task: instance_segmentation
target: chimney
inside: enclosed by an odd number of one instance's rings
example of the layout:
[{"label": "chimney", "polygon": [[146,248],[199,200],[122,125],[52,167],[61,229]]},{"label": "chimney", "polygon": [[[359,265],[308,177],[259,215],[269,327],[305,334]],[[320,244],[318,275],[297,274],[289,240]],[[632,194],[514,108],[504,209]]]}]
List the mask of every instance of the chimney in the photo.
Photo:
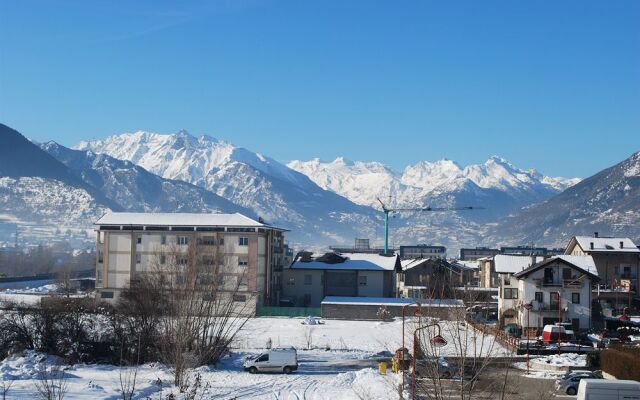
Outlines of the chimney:
[{"label": "chimney", "polygon": [[590,242],[590,249],[594,249],[594,243],[592,242]]},{"label": "chimney", "polygon": [[619,242],[620,246],[620,249],[623,249],[624,247],[624,242],[622,241]]},{"label": "chimney", "polygon": [[599,236],[598,232],[594,232],[594,238],[598,238]]}]

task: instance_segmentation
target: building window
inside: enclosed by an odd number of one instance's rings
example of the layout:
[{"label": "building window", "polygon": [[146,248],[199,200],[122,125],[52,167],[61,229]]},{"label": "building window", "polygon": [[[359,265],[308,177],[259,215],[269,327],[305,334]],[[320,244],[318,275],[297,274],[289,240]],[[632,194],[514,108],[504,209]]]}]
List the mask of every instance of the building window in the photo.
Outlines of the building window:
[{"label": "building window", "polygon": [[204,236],[202,239],[201,243],[204,245],[206,245],[210,246],[215,244],[215,238],[212,236]]},{"label": "building window", "polygon": [[142,238],[143,237],[139,236],[137,238],[137,244],[142,244]]},{"label": "building window", "polygon": [[219,240],[219,245],[222,245],[220,246],[224,245],[224,239],[222,236]]},{"label": "building window", "polygon": [[576,304],[580,304],[580,293],[572,293],[572,303]]},{"label": "building window", "polygon": [[289,279],[288,277],[287,285],[295,285],[295,279],[294,277],[290,277]]},{"label": "building window", "polygon": [[244,295],[234,294],[233,297],[233,301],[236,302],[246,302],[246,296]]},{"label": "building window", "polygon": [[141,254],[137,253],[135,256],[136,262],[136,264],[140,264],[141,262]]},{"label": "building window", "polygon": [[312,285],[312,275],[308,274],[307,274],[305,275],[304,276],[304,284],[307,285]]},{"label": "building window", "polygon": [[103,263],[104,261],[104,254],[102,250],[101,250],[99,251],[98,252],[98,263]]},{"label": "building window", "polygon": [[164,265],[166,262],[166,256],[164,255],[160,255],[160,264]]},{"label": "building window", "polygon": [[239,237],[239,245],[242,246],[248,246],[248,237]]},{"label": "building window", "polygon": [[248,280],[247,277],[243,275],[244,276],[239,277],[238,283],[239,287],[245,289],[245,291],[248,284]]},{"label": "building window", "polygon": [[569,268],[563,268],[563,279],[571,279],[571,269]]},{"label": "building window", "polygon": [[165,235],[161,235],[160,242],[161,240],[161,245],[166,245],[166,237]]},{"label": "building window", "polygon": [[518,289],[514,288],[503,288],[503,298],[506,299],[517,299],[518,297]]},{"label": "building window", "polygon": [[179,257],[177,261],[178,261],[178,265],[187,265],[188,263],[188,258],[184,257]]},{"label": "building window", "polygon": [[114,292],[110,291],[104,291],[100,293],[102,299],[112,299],[114,296]]},{"label": "building window", "polygon": [[543,303],[543,292],[535,292],[535,301],[539,303]]},{"label": "building window", "polygon": [[179,236],[178,239],[178,244],[181,245],[187,245],[188,243],[188,237],[186,236]]},{"label": "building window", "polygon": [[367,276],[358,276],[358,282],[360,286],[366,286],[367,284]]},{"label": "building window", "polygon": [[504,278],[504,285],[508,285],[512,284],[510,282],[510,275],[505,275]]},{"label": "building window", "polygon": [[238,266],[248,266],[248,259],[243,258],[239,258],[238,261]]}]

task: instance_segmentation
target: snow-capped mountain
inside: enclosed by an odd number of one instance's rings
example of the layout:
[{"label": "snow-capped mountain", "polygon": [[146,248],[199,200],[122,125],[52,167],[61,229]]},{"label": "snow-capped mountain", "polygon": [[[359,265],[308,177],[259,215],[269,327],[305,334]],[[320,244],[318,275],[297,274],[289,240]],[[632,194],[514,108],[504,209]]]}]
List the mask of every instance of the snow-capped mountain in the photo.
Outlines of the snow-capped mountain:
[{"label": "snow-capped mountain", "polygon": [[508,239],[512,243],[534,243],[542,245],[559,246],[565,245],[573,235],[590,235],[597,231],[604,235],[616,235],[629,236],[634,239],[640,238],[640,152],[636,152],[627,159],[586,179],[544,202],[527,207],[517,214],[501,220],[490,229],[489,234],[494,240]]},{"label": "snow-capped mountain", "polygon": [[422,161],[414,165],[407,166],[401,174],[378,162],[352,162],[339,157],[332,162],[323,162],[318,159],[304,162],[296,160],[289,163],[289,167],[306,175],[320,186],[346,197],[356,203],[375,207],[379,206],[377,198],[386,199],[390,194],[396,204],[407,205],[432,205],[436,204],[461,205],[461,202],[486,207],[490,216],[503,215],[507,212],[538,201],[544,200],[578,182],[578,178],[570,179],[545,177],[534,170],[525,171],[514,166],[502,158],[493,156],[483,164],[462,167],[454,161],[445,159],[434,162]]},{"label": "snow-capped mountain", "polygon": [[142,168],[128,161],[119,160],[104,154],[98,154],[88,151],[72,150],[52,141],[41,145],[41,148],[67,166],[72,174],[78,177],[91,186],[100,190],[107,198],[116,203],[125,211],[140,212],[239,212],[251,217],[255,217],[252,211],[234,204],[227,200],[213,193],[202,188],[183,181],[166,179],[151,173]]},{"label": "snow-capped mountain", "polygon": [[141,131],[111,136],[105,139],[79,142],[75,149],[107,154],[115,158],[132,162],[155,174],[166,178],[186,181],[211,191],[238,205],[251,209],[259,216],[270,222],[292,229],[291,238],[308,243],[312,240],[319,244],[351,242],[353,237],[363,235],[373,237],[380,217],[373,209],[357,205],[343,197],[319,187],[306,176],[268,157],[208,136],[195,137],[184,131],[173,134],[160,134]]},{"label": "snow-capped mountain", "polygon": [[18,132],[0,123],[0,241],[11,242],[16,231],[20,231],[20,237],[31,242],[49,242],[54,236],[55,231],[64,231],[67,239],[76,243],[88,240],[87,231],[91,229],[93,221],[99,217],[108,209],[119,209],[117,204],[111,201],[95,188],[87,184],[76,176],[63,164],[32,143]]}]

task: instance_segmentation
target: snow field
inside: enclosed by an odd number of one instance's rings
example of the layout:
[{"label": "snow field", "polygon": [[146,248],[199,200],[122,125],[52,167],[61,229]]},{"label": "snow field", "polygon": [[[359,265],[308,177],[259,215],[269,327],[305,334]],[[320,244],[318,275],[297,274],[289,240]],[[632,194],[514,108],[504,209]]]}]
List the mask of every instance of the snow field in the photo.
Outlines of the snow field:
[{"label": "snow field", "polygon": [[[323,325],[302,325],[303,318],[256,318],[248,321],[237,337],[230,356],[224,359],[216,366],[205,366],[194,370],[201,375],[204,392],[203,399],[315,399],[319,400],[384,399],[396,398],[401,376],[390,373],[381,376],[376,367],[375,353],[387,350],[392,352],[402,344],[402,321],[398,319],[390,322],[325,320]],[[65,368],[68,386],[67,399],[120,399],[120,376],[128,371],[112,365],[76,364]],[[43,365],[55,364],[56,359],[30,350],[20,355],[10,356],[0,364],[0,379],[14,381],[7,398],[18,399],[33,397],[39,368]],[[299,371],[290,375],[276,374],[250,374],[242,370],[244,357],[262,352],[270,338],[273,346],[293,346],[298,348]],[[172,377],[169,368],[159,364],[145,364],[137,368],[136,399],[156,399],[178,391],[171,385]],[[459,337],[473,338],[473,333],[469,327],[450,321],[442,321],[442,334],[451,344],[442,348],[441,355],[456,355],[460,346],[455,343]],[[482,355],[497,356],[507,354],[506,350],[493,341],[493,336],[466,341],[468,352],[479,351],[476,347],[485,346]],[[412,331],[415,323],[407,319],[405,345],[411,349]]]}]

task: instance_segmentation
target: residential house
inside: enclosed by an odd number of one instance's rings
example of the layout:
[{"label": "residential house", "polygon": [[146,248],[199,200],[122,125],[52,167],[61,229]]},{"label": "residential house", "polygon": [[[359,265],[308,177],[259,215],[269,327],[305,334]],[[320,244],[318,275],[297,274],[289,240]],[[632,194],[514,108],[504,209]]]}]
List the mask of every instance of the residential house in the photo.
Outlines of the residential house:
[{"label": "residential house", "polygon": [[501,325],[517,324],[518,310],[520,295],[518,281],[512,277],[516,273],[522,271],[537,263],[542,261],[544,257],[534,256],[500,255],[496,255],[493,259],[493,264],[497,277],[499,289],[498,306],[498,314]]},{"label": "residential house", "polygon": [[640,273],[640,250],[631,239],[624,237],[600,237],[596,231],[593,237],[585,236],[576,236],[571,239],[565,250],[565,254],[572,255],[590,255],[593,259],[601,280],[597,288],[595,297],[601,305],[603,316],[614,316],[622,314],[624,308],[629,307],[637,311],[639,307],[638,292],[638,277]]},{"label": "residential house", "polygon": [[475,274],[477,270],[473,263],[457,262],[450,263],[444,259],[438,258],[402,260],[402,266],[403,272],[399,278],[399,290],[401,297],[424,298],[435,298],[442,299],[455,297],[455,288],[473,283]]},{"label": "residential house", "polygon": [[[96,256],[96,289],[100,300],[116,301],[122,291],[130,286],[133,281],[144,274],[156,272],[166,263],[165,252],[170,251],[178,253],[181,262],[194,254],[205,254],[191,262],[202,263],[201,268],[216,268],[224,285],[223,291],[229,286],[240,287],[240,292],[233,298],[239,301],[250,299],[258,305],[276,304],[277,300],[272,281],[277,271],[282,269],[282,263],[286,255],[284,251],[284,230],[252,219],[241,214],[185,213],[112,213],[104,214],[95,224],[97,229]],[[238,285],[226,285],[234,282]]]},{"label": "residential house", "polygon": [[317,256],[307,252],[300,252],[289,268],[285,268],[283,272],[283,298],[290,300],[297,306],[314,307],[319,307],[323,299],[328,296],[347,297],[395,297],[395,270],[396,262],[400,260],[395,256],[386,256],[377,254],[357,253],[340,253],[332,252]]},{"label": "residential house", "polygon": [[[590,329],[592,316],[591,311],[592,284],[599,281],[598,273],[592,256],[584,256],[561,255],[546,259],[512,275],[511,280],[511,285],[517,287],[517,299],[512,300],[511,309],[515,311],[517,324],[528,332],[530,336],[537,335],[545,325],[560,322],[571,322],[575,331]],[[510,296],[509,289],[504,288],[501,296]],[[528,311],[523,305],[527,304],[531,306]]]}]

